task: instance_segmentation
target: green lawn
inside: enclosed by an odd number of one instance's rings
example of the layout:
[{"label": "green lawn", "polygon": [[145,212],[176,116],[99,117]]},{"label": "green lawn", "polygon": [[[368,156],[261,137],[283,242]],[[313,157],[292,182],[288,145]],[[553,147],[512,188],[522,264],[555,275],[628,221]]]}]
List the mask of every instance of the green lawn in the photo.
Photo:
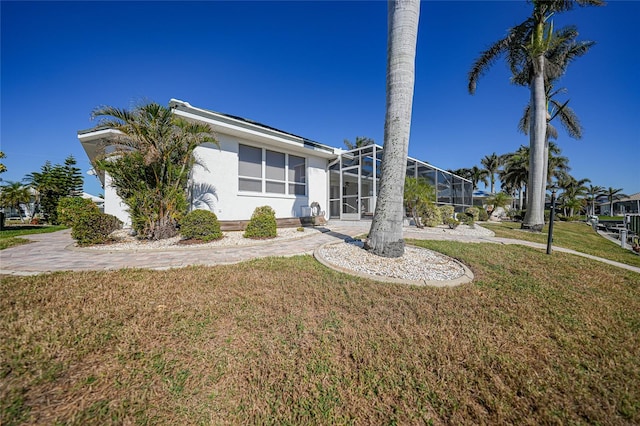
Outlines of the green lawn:
[{"label": "green lawn", "polygon": [[[627,264],[640,267],[640,257],[629,250],[620,248],[620,246],[602,237],[595,232],[592,227],[584,223],[570,222],[554,222],[553,245],[571,249],[584,253]],[[496,236],[500,237],[524,240],[546,244],[548,235],[548,225],[546,225],[541,233],[534,233],[526,231],[520,229],[520,223],[514,222],[488,223],[482,223],[482,226],[495,232]]]},{"label": "green lawn", "polygon": [[309,256],[263,259],[239,264],[160,271],[134,270],[62,273],[31,277],[3,276],[0,291],[0,424],[187,424],[640,424],[640,274],[563,253],[546,256],[544,252],[521,246],[422,241],[415,243],[460,259],[474,271],[475,282],[454,288],[425,288],[374,282],[329,270]]},{"label": "green lawn", "polygon": [[2,250],[14,246],[27,243],[30,241],[23,238],[19,238],[20,236],[33,234],[55,232],[66,228],[60,225],[53,226],[35,225],[10,225],[0,232],[0,250]]}]

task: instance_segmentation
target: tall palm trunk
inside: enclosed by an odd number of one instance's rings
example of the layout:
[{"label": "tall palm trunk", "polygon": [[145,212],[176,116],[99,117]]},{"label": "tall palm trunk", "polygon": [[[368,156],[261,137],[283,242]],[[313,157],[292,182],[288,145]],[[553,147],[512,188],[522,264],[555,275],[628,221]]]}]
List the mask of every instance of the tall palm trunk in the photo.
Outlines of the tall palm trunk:
[{"label": "tall palm trunk", "polygon": [[387,257],[401,257],[404,253],[403,227],[404,213],[403,197],[410,130],[415,74],[415,60],[420,4],[419,0],[398,0],[388,2],[388,26],[386,108],[383,157],[381,164],[381,175],[375,212],[367,241],[367,248],[377,255]]},{"label": "tall palm trunk", "polygon": [[528,229],[540,232],[544,225],[544,196],[543,190],[546,186],[546,175],[544,177],[545,161],[546,115],[546,97],[544,79],[544,55],[538,55],[535,59],[535,73],[530,85],[531,97],[530,142],[530,163],[527,190],[527,211],[522,225],[522,229]]}]

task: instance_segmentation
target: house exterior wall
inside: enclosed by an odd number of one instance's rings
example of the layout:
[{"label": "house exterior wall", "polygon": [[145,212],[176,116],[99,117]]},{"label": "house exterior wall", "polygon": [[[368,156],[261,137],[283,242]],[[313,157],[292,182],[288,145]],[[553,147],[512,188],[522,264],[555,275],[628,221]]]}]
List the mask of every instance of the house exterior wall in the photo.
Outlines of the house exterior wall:
[{"label": "house exterior wall", "polygon": [[[194,152],[197,163],[193,168],[189,186],[189,201],[191,209],[204,209],[214,212],[220,221],[249,220],[256,207],[268,205],[274,209],[277,218],[303,217],[303,207],[308,207],[313,200],[321,204],[322,210],[326,210],[327,200],[327,160],[286,150],[281,147],[270,147],[262,143],[255,143],[250,140],[218,133],[216,135],[219,146],[208,143],[196,148]],[[269,148],[280,152],[306,157],[307,196],[300,196],[244,192],[238,190],[238,152],[240,144]],[[112,214],[124,222],[126,226],[130,226],[131,222],[126,206],[120,199],[111,185],[111,177],[105,174],[105,213]]]},{"label": "house exterior wall", "polygon": [[131,227],[131,220],[127,210],[128,208],[117,194],[115,189],[112,185],[112,179],[109,174],[105,172],[104,199],[104,213],[115,216],[123,222],[123,226],[127,227]]},{"label": "house exterior wall", "polygon": [[206,144],[195,149],[194,154],[199,163],[194,166],[190,186],[190,197],[191,209],[204,209],[212,211],[217,215],[219,220],[249,220],[256,207],[268,205],[274,209],[277,218],[303,217],[302,208],[315,201],[325,205],[327,200],[326,187],[327,176],[326,169],[327,160],[306,155],[307,195],[301,196],[246,192],[238,190],[238,152],[240,144],[269,148],[282,153],[304,156],[299,152],[293,152],[280,148],[271,148],[263,143],[257,144],[249,140],[229,135],[216,134],[219,146]]}]

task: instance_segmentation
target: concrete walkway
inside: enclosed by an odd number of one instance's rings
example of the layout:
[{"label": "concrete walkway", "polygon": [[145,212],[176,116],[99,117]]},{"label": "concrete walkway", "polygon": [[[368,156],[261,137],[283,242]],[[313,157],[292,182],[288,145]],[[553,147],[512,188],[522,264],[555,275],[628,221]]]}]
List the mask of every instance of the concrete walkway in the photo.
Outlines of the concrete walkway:
[{"label": "concrete walkway", "polygon": [[[260,242],[255,245],[213,248],[161,249],[150,251],[91,251],[74,249],[74,243],[68,230],[45,234],[36,234],[23,236],[33,242],[0,251],[0,274],[21,275],[32,275],[60,271],[81,271],[114,270],[128,268],[165,269],[183,267],[191,265],[208,265],[231,264],[257,258],[276,256],[290,256],[304,254],[312,254],[316,248],[324,244],[363,234],[369,231],[370,222],[355,222],[333,221],[324,228],[324,233],[315,233],[307,237],[269,242]],[[519,244],[545,250],[547,245],[517,240],[493,237],[478,237],[428,233],[406,228],[405,238],[448,240],[481,243]],[[553,246],[554,251],[569,253],[585,257],[639,273],[640,268]]]}]

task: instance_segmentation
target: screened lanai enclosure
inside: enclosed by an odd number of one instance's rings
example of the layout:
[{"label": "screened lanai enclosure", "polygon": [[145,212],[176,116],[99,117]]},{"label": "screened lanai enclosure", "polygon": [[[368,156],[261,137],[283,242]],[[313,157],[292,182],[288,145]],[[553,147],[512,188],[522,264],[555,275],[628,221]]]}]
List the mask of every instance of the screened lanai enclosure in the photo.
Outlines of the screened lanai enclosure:
[{"label": "screened lanai enclosure", "polygon": [[[329,165],[329,214],[331,219],[351,220],[370,219],[374,214],[383,148],[377,145],[369,145],[345,152]],[[436,205],[453,205],[456,211],[462,211],[466,208],[472,206],[472,195],[473,189],[472,182],[426,163],[412,158],[408,158],[407,165],[407,176],[423,178],[436,189]]]}]

